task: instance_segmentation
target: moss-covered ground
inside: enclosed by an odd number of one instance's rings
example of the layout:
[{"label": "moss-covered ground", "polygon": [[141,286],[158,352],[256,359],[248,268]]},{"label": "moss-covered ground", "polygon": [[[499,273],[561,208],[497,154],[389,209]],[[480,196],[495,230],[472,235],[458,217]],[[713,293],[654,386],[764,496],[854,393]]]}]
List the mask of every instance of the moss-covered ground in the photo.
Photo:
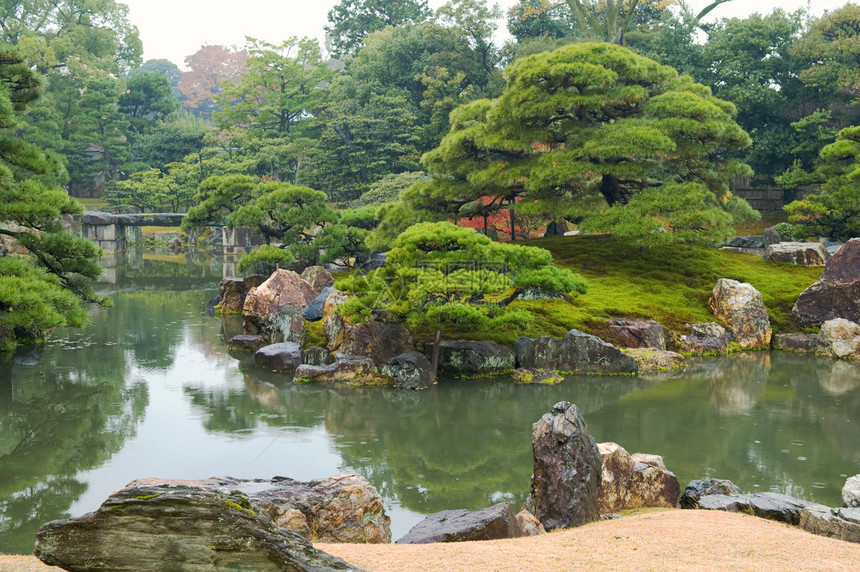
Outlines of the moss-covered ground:
[{"label": "moss-covered ground", "polygon": [[510,308],[526,309],[535,317],[525,331],[501,331],[471,332],[469,336],[510,344],[519,336],[560,336],[573,327],[600,336],[607,318],[652,319],[662,323],[671,333],[686,333],[685,323],[715,321],[707,301],[717,279],[727,278],[750,283],[761,292],[775,333],[801,330],[799,326],[792,322],[791,309],[799,294],[818,279],[823,269],[765,262],[760,257],[693,245],[682,244],[646,249],[609,235],[558,237],[532,240],[527,244],[548,249],[553,253],[555,263],[579,273],[588,280],[589,293],[572,298],[572,303],[560,300],[514,301]]}]

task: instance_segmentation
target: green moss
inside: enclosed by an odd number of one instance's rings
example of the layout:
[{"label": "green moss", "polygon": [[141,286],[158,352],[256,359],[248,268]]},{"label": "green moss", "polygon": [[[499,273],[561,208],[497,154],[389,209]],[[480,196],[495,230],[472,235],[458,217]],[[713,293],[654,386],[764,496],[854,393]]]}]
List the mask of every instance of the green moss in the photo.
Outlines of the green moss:
[{"label": "green moss", "polygon": [[306,321],[304,322],[305,328],[305,347],[316,346],[325,346],[326,339],[322,320],[312,322]]},{"label": "green moss", "polygon": [[239,512],[244,512],[251,516],[255,515],[254,511],[249,508],[245,508],[239,504],[235,502],[228,499],[229,500],[225,500],[225,504],[229,509],[238,511]]},{"label": "green moss", "polygon": [[148,500],[153,498],[157,498],[163,495],[157,493],[155,494],[145,495],[134,497],[138,500]]}]

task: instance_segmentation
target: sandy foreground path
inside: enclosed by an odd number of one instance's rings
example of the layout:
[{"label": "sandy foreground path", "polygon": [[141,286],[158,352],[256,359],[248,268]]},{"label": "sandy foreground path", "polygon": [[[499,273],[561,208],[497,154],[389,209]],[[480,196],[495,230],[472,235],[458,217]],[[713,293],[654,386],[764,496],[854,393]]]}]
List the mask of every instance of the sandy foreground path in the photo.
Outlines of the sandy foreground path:
[{"label": "sandy foreground path", "polygon": [[[707,511],[667,510],[602,522],[536,537],[509,540],[423,545],[376,545],[314,544],[319,548],[368,571],[518,571],[611,570],[787,570],[860,571],[860,544],[853,544],[813,535],[796,528],[746,515]],[[60,569],[43,566],[35,557],[0,556],[0,571],[29,572]]]}]

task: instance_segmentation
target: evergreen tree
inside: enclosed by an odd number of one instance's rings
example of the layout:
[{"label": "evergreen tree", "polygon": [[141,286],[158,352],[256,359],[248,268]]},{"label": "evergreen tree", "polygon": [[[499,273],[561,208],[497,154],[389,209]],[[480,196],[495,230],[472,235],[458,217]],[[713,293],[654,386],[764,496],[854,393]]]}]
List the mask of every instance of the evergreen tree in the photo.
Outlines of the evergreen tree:
[{"label": "evergreen tree", "polygon": [[18,137],[16,131],[26,106],[38,97],[40,85],[39,77],[14,53],[0,53],[0,238],[5,238],[0,255],[0,349],[9,349],[18,340],[43,340],[56,326],[82,326],[90,317],[80,304],[91,302],[109,306],[110,300],[96,295],[89,281],[98,277],[102,271],[98,262],[102,251],[89,241],[73,237],[61,225],[61,215],[82,212],[81,206],[55,183],[62,175],[62,166],[54,159]]}]

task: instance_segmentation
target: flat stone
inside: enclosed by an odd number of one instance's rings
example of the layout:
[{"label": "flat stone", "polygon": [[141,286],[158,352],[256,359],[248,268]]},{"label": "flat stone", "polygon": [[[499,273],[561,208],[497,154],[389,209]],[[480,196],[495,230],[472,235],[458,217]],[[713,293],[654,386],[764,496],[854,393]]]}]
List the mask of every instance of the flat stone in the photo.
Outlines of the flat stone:
[{"label": "flat stone", "polygon": [[539,369],[517,368],[512,373],[512,377],[517,383],[526,384],[535,384],[554,385],[563,381],[563,377],[552,370]]},{"label": "flat stone", "polygon": [[821,505],[811,505],[804,508],[800,514],[799,527],[814,534],[849,542],[860,543],[860,508],[832,508]]},{"label": "flat stone", "polygon": [[473,511],[463,509],[442,511],[430,515],[416,525],[403,537],[396,541],[396,544],[423,544],[439,542],[454,542],[488,540],[515,538],[521,536],[520,528],[509,503],[499,503],[489,508]]},{"label": "flat stone", "polygon": [[439,373],[444,375],[473,377],[490,376],[512,371],[515,366],[515,354],[511,349],[491,341],[479,341],[447,340],[441,342],[438,367]]},{"label": "flat stone", "polygon": [[254,360],[257,365],[273,371],[283,372],[288,371],[292,371],[299,367],[302,363],[302,352],[301,347],[298,343],[292,342],[280,342],[282,343],[272,344],[259,349],[254,356]]},{"label": "flat stone", "polygon": [[788,263],[796,265],[809,266],[813,267],[820,266],[825,266],[830,257],[830,253],[826,249],[823,244],[819,243],[793,242],[781,242],[767,246],[763,259],[770,262]]},{"label": "flat stone", "polygon": [[612,345],[594,336],[572,329],[560,339],[546,336],[535,338],[521,337],[514,344],[518,366],[522,368],[535,369],[549,369],[561,372],[580,374],[616,374],[637,373],[638,366],[635,360]]},{"label": "flat stone", "polygon": [[806,507],[815,504],[805,500],[799,499],[778,493],[767,492],[733,496],[725,495],[710,495],[699,498],[698,508],[705,510],[721,510],[729,512],[739,512],[747,514],[752,514],[758,517],[794,525],[799,525],[801,511]]},{"label": "flat stone", "polygon": [[691,481],[686,487],[680,498],[680,507],[686,509],[694,509],[699,508],[699,501],[702,497],[710,495],[738,496],[743,494],[742,490],[736,485],[729,480],[710,478],[711,479],[695,480]]},{"label": "flat stone", "polygon": [[225,492],[217,489],[187,486],[172,487],[150,486],[134,486],[119,490],[104,502],[98,510],[78,518],[50,522],[42,526],[37,533],[34,554],[45,563],[69,570],[137,570],[141,571],[230,569],[246,571],[321,570],[356,570],[350,564],[316,549],[300,535],[275,525],[266,512],[256,510],[247,495],[238,491]]},{"label": "flat stone", "polygon": [[256,352],[267,344],[266,343],[262,336],[256,335],[243,335],[245,334],[232,337],[227,343],[230,348],[243,351]]},{"label": "flat stone", "polygon": [[337,382],[342,382],[357,385],[388,385],[390,380],[380,375],[374,363],[370,358],[362,356],[345,356],[338,359],[333,364],[316,366],[310,365],[301,365],[297,367],[295,374],[296,381]]}]

